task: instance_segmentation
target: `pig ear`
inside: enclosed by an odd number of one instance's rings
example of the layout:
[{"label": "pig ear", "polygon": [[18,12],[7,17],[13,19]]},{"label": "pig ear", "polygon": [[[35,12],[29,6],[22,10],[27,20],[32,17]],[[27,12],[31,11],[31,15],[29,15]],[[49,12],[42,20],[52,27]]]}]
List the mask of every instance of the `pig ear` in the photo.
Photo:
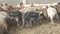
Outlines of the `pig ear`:
[{"label": "pig ear", "polygon": [[24,4],[22,3],[24,2],[20,2],[20,5]]},{"label": "pig ear", "polygon": [[35,10],[38,11],[38,9]]},{"label": "pig ear", "polygon": [[59,1],[57,5],[60,5],[60,3]]}]

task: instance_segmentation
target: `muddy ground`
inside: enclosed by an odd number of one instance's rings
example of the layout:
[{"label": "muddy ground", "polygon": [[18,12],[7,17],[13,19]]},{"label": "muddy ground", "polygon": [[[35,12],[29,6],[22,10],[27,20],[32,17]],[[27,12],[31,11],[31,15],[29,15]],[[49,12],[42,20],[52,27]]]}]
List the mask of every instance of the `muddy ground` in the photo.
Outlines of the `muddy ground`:
[{"label": "muddy ground", "polygon": [[14,30],[10,30],[10,34],[60,34],[60,23],[52,23],[54,24],[49,23],[48,24],[44,24],[39,26],[35,26],[31,28],[22,28]]}]

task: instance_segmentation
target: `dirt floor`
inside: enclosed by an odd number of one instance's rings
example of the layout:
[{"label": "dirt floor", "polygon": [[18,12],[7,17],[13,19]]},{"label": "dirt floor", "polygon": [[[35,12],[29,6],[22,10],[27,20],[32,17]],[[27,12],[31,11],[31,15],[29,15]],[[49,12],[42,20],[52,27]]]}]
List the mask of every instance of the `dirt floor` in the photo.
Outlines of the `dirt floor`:
[{"label": "dirt floor", "polygon": [[52,24],[50,23],[46,24],[45,24],[38,26],[36,26],[32,28],[25,28],[17,29],[12,31],[11,29],[10,34],[60,34],[60,24],[58,23],[54,23]]}]

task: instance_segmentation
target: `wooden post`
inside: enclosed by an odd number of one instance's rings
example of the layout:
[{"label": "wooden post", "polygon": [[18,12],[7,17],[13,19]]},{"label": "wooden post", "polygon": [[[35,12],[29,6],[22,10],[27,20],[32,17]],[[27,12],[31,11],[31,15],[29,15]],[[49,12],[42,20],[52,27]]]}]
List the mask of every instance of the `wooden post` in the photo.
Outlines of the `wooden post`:
[{"label": "wooden post", "polygon": [[23,4],[26,5],[26,0],[22,0]]}]

